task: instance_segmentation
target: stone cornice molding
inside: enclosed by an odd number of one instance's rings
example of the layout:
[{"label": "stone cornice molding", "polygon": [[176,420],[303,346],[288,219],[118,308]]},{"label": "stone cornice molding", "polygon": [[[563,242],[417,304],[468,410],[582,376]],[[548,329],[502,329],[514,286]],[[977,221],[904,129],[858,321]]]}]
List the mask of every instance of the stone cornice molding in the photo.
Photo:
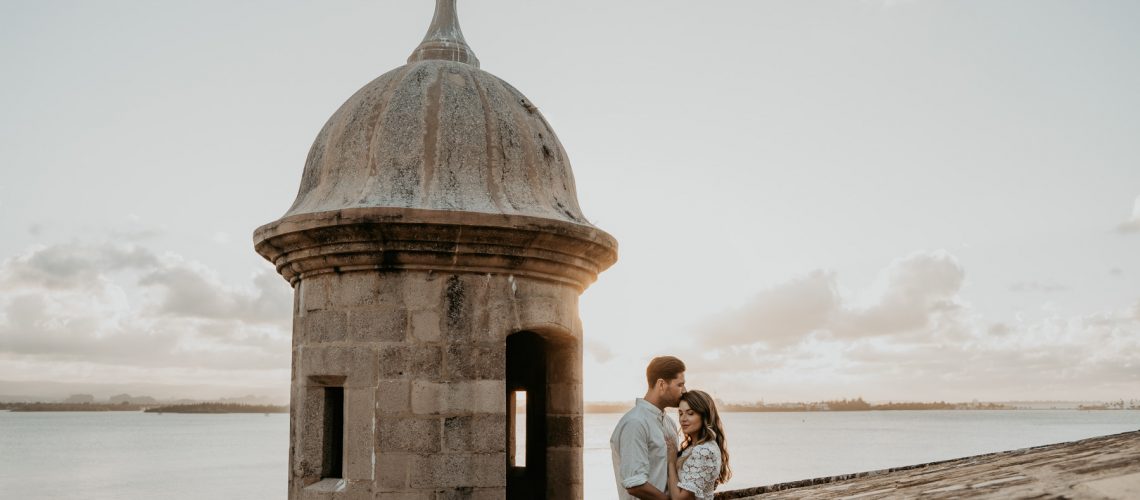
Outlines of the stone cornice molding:
[{"label": "stone cornice molding", "polygon": [[617,260],[617,242],[612,236],[592,226],[530,216],[383,207],[371,207],[292,215],[258,228],[254,234],[255,251],[275,265],[278,272],[292,284],[308,276],[324,273],[370,270],[424,270],[481,273],[507,273],[570,284],[582,291],[596,280],[598,274]]}]

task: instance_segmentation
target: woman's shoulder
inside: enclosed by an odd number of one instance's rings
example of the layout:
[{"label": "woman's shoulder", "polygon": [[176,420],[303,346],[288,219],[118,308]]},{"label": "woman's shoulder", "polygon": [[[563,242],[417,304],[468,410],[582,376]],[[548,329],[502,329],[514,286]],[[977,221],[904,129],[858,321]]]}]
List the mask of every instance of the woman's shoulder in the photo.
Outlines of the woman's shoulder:
[{"label": "woman's shoulder", "polygon": [[719,448],[715,441],[710,440],[698,444],[692,447],[692,455],[695,456],[718,457],[722,454]]}]

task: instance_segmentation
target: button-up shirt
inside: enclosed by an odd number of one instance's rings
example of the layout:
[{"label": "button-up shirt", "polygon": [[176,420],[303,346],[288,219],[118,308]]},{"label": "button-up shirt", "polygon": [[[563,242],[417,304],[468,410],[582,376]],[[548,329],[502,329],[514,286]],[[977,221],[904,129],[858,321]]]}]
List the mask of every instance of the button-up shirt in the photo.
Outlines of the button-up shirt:
[{"label": "button-up shirt", "polygon": [[626,488],[631,488],[648,482],[662,492],[666,492],[667,474],[667,453],[666,438],[676,441],[678,433],[676,424],[660,409],[642,398],[637,398],[633,408],[620,419],[610,439],[610,445],[619,500],[631,500],[635,498],[627,493]]}]

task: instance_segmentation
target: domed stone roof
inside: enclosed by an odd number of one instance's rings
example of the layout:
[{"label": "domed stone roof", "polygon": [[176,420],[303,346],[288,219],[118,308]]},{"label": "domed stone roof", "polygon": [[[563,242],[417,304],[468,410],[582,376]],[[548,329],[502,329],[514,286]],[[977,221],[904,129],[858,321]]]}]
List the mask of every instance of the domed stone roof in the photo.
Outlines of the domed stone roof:
[{"label": "domed stone roof", "polygon": [[570,162],[556,135],[535,105],[508,83],[478,68],[478,60],[464,41],[456,20],[454,1],[440,1],[427,36],[405,65],[390,71],[364,86],[343,104],[323,127],[310,150],[297,198],[284,217],[345,209],[383,207],[533,216],[589,226],[578,205]]}]

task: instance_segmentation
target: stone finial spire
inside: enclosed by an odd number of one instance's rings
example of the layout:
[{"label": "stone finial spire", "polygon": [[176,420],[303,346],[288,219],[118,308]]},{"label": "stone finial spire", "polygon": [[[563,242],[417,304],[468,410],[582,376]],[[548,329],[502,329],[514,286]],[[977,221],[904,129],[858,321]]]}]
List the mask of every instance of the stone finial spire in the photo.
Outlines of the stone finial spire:
[{"label": "stone finial spire", "polygon": [[456,0],[436,0],[436,8],[432,21],[422,42],[407,59],[409,63],[426,60],[444,60],[460,62],[479,67],[479,62],[473,51],[465,41],[457,18]]}]

